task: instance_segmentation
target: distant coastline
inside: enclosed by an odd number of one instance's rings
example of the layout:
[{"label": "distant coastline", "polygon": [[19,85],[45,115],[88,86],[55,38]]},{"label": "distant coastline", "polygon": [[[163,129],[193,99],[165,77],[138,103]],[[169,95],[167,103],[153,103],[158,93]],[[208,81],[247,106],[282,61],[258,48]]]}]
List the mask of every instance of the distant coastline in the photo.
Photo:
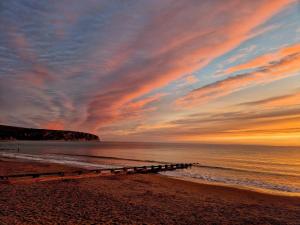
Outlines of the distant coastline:
[{"label": "distant coastline", "polygon": [[12,126],[0,125],[0,140],[34,140],[38,141],[51,140],[76,141],[100,141],[99,137],[96,135],[88,133],[75,131],[59,130],[42,129],[30,128],[18,127]]}]

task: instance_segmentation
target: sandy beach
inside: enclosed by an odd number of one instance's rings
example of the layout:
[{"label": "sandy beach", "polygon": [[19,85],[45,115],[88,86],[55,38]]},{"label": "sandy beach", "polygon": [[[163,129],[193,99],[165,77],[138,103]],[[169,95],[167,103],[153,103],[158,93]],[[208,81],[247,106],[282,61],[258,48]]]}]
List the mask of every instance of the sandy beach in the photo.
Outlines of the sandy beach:
[{"label": "sandy beach", "polygon": [[[92,178],[36,182],[20,182],[12,184],[0,183],[0,224],[135,224],[273,224],[291,224],[295,225],[300,223],[300,198],[278,196],[226,187],[193,183],[174,179],[159,175],[120,175]],[[0,162],[0,175],[30,172],[70,171],[74,168],[53,164],[44,164],[18,161],[2,158]]]}]

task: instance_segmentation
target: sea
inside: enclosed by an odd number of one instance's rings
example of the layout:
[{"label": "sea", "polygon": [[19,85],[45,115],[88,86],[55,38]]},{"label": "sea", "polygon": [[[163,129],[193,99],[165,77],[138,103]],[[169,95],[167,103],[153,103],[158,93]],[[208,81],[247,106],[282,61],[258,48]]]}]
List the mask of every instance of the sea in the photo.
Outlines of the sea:
[{"label": "sea", "polygon": [[7,157],[16,158],[24,160],[63,164],[86,169],[107,168],[114,168],[128,166],[154,165],[166,163],[196,163],[191,168],[165,172],[160,174],[178,179],[187,180],[193,182],[228,186],[280,195],[293,195],[300,196],[300,147],[289,147],[238,145],[200,144],[174,143],[108,142],[72,142],[50,141],[13,141],[11,142],[0,142],[0,157]]}]

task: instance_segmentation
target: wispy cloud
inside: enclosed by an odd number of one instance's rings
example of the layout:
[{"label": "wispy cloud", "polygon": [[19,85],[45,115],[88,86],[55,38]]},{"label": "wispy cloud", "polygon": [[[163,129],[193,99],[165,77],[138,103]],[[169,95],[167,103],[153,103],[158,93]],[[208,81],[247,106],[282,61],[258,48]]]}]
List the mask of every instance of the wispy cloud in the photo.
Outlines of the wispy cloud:
[{"label": "wispy cloud", "polygon": [[[270,5],[266,2],[255,3],[230,1],[225,5],[218,3],[201,2],[191,4],[175,3],[170,7],[164,8],[160,11],[153,10],[150,21],[145,25],[129,48],[126,49],[130,63],[120,64],[118,69],[114,69],[112,75],[117,80],[109,85],[109,90],[103,89],[94,96],[89,104],[88,111],[88,116],[83,126],[99,125],[118,120],[118,111],[125,105],[133,99],[141,96],[149,92],[166,85],[173,81],[206,65],[215,58],[225,53],[235,47],[248,38],[252,36],[251,30],[263,22],[272,15],[286,5],[287,1],[277,1]],[[219,16],[220,14],[227,19],[220,23]],[[241,8],[241,11],[231,11],[233,7]],[[255,17],[251,12],[250,8],[256,11]],[[131,50],[138,49],[138,52]],[[212,11],[208,9],[213,7]],[[180,10],[185,7],[184,11]],[[214,11],[208,15],[207,13]]]},{"label": "wispy cloud", "polygon": [[[192,141],[205,142],[224,143],[229,141],[246,140],[251,139],[251,137],[255,137],[257,141],[256,143],[273,144],[281,144],[275,140],[279,138],[282,142],[281,145],[288,144],[288,140],[296,145],[297,141],[300,136],[300,107],[291,109],[264,110],[246,110],[232,111],[228,110],[224,113],[206,113],[188,115],[176,120],[169,121],[155,125],[149,126],[140,126],[133,130],[128,134],[138,139],[147,136],[151,141],[151,138],[155,140],[159,134],[171,141]],[[283,141],[279,137],[286,138],[286,141]]]},{"label": "wispy cloud", "polygon": [[229,68],[226,72],[228,74],[243,70],[251,69],[255,69],[260,67],[264,67],[272,64],[279,60],[284,59],[282,58],[288,57],[294,54],[300,53],[300,44],[296,44],[291,46],[285,47],[276,51],[272,53],[261,55],[245,63]]},{"label": "wispy cloud", "polygon": [[[135,126],[141,130],[154,126],[152,120],[159,124],[154,127],[167,128],[161,118],[171,117],[173,108],[168,106],[176,97],[181,97],[177,102],[183,105],[193,105],[223,96],[244,88],[289,76],[299,70],[299,56],[297,48],[281,50],[232,68],[228,72],[233,73],[249,68],[255,68],[254,72],[239,75],[198,88],[202,82],[209,83],[209,79],[198,76],[197,72],[225,54],[233,51],[245,41],[269,31],[264,25],[269,20],[295,1],[273,0],[247,1],[230,0],[226,1],[196,0],[182,1],[169,0],[137,1],[93,1],[67,0],[50,2],[32,1],[25,2],[19,1],[1,1],[0,22],[0,119],[14,125],[24,125],[40,127],[52,127],[90,131],[98,131],[102,128],[123,134],[132,132]],[[174,88],[170,91],[174,81],[180,81],[179,89],[189,86],[197,88],[183,98],[181,93],[173,93]],[[235,62],[244,55],[233,55],[229,63]],[[124,122],[132,122],[132,126],[120,126]],[[155,120],[152,115],[159,115]],[[250,47],[245,53],[254,49]]]},{"label": "wispy cloud", "polygon": [[300,105],[300,91],[298,92],[297,92],[290,94],[283,95],[265,99],[261,100],[248,102],[240,104],[240,105],[245,106],[256,106],[275,107],[294,106]]},{"label": "wispy cloud", "polygon": [[261,56],[239,67],[239,69],[246,67],[247,68],[251,65],[256,65],[257,69],[255,71],[238,75],[231,77],[225,79],[202,87],[194,90],[183,97],[177,100],[177,105],[188,105],[190,106],[204,103],[211,100],[224,96],[248,87],[255,85],[268,83],[276,80],[285,78],[289,76],[296,75],[296,73],[300,71],[299,62],[300,64],[300,52],[299,45],[295,45],[297,46],[288,47],[280,50],[278,54],[280,56],[275,60],[272,56],[272,58]]}]

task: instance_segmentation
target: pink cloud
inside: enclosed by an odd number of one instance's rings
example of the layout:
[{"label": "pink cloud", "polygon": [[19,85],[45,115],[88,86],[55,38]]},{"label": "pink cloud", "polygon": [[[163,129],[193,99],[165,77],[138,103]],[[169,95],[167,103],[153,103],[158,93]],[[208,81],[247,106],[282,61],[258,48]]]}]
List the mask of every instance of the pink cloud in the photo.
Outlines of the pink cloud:
[{"label": "pink cloud", "polygon": [[20,31],[19,27],[12,26],[8,28],[10,36],[10,46],[15,50],[17,54],[20,59],[28,64],[27,68],[17,72],[21,78],[23,80],[29,85],[39,88],[44,87],[46,83],[54,80],[54,77],[48,67],[39,62],[39,57],[32,43],[24,33]]},{"label": "pink cloud", "polygon": [[9,39],[11,48],[15,49],[18,55],[22,60],[27,61],[32,61],[37,58],[36,54],[35,53],[32,49],[32,45],[25,34],[19,31],[19,28],[15,26],[10,26],[8,29],[10,40]]},{"label": "pink cloud", "polygon": [[298,52],[298,45],[295,45],[279,50],[277,54],[275,54],[279,56],[276,61],[272,58],[260,56],[258,60],[254,59],[244,65],[252,65],[255,61],[255,65],[259,65],[260,68],[254,72],[242,74],[219,81],[194,90],[176,101],[177,104],[183,106],[188,106],[190,107],[194,105],[202,104],[206,102],[232,93],[245,88],[255,85],[268,83],[276,80],[281,79],[294,75],[300,71],[300,52]]},{"label": "pink cloud", "polygon": [[[172,82],[180,80],[188,84],[195,84],[198,80],[194,75],[186,76],[204,67],[218,57],[237,47],[246,40],[265,31],[256,29],[266,21],[293,1],[279,0],[242,1],[238,0],[218,1],[205,0],[199,1],[178,1],[174,0],[154,1],[139,1],[135,3],[116,3],[112,1],[67,1],[52,2],[50,7],[34,7],[34,4],[18,8],[13,4],[11,8],[12,13],[21,12],[28,16],[26,20],[18,17],[6,18],[13,24],[19,24],[19,28],[9,25],[2,29],[8,38],[4,38],[11,51],[3,72],[8,72],[7,76],[1,76],[0,91],[8,95],[14,96],[14,101],[0,96],[0,100],[5,109],[5,118],[16,123],[20,121],[39,126],[73,129],[88,131],[111,126],[124,122],[133,124],[137,121],[145,121],[162,112],[168,105],[164,104],[164,95],[160,94],[149,96],[150,94],[169,90],[159,90]],[[14,119],[10,114],[11,110],[15,112]],[[126,126],[119,128],[126,130]]]},{"label": "pink cloud", "polygon": [[59,120],[57,121],[51,121],[44,124],[41,126],[44,127],[46,129],[58,130],[66,128],[65,127],[64,122]]},{"label": "pink cloud", "polygon": [[[119,111],[134,99],[142,96],[158,88],[160,88],[185,75],[203,67],[217,57],[231,50],[249,38],[253,36],[252,30],[291,2],[283,0],[273,1],[271,5],[269,1],[237,1],[233,0],[223,4],[222,2],[216,3],[209,1],[201,1],[202,6],[197,7],[183,3],[178,2],[171,7],[163,8],[160,12],[153,10],[153,20],[146,24],[133,43],[131,43],[127,49],[127,61],[136,56],[132,49],[139,49],[141,57],[141,63],[126,64],[126,58],[121,57],[121,61],[116,64],[112,64],[111,71],[118,71],[123,75],[116,77],[107,87],[96,92],[91,98],[87,108],[88,116],[82,126],[86,126],[93,129],[118,120],[120,115]],[[181,10],[184,4],[185,10]],[[113,67],[118,65],[118,69]],[[144,57],[143,53],[148,56]]]},{"label": "pink cloud", "polygon": [[28,85],[36,87],[43,87],[50,82],[52,82],[56,79],[55,78],[51,73],[51,71],[49,71],[49,69],[44,66],[40,64],[36,64],[38,65],[33,65],[26,73],[25,71],[23,75],[22,73],[23,80],[28,83]]},{"label": "pink cloud", "polygon": [[262,55],[255,58],[243,64],[238,65],[230,68],[225,72],[228,74],[233,73],[241,70],[252,69],[264,66],[269,65],[274,61],[293,54],[298,53],[300,52],[300,44],[295,44],[278,50],[278,51],[271,53]]},{"label": "pink cloud", "polygon": [[156,94],[152,96],[144,98],[141,100],[136,101],[132,102],[129,103],[126,107],[133,109],[138,109],[143,108],[150,104],[159,100],[164,96],[167,95],[163,93],[159,93],[157,94]]}]

